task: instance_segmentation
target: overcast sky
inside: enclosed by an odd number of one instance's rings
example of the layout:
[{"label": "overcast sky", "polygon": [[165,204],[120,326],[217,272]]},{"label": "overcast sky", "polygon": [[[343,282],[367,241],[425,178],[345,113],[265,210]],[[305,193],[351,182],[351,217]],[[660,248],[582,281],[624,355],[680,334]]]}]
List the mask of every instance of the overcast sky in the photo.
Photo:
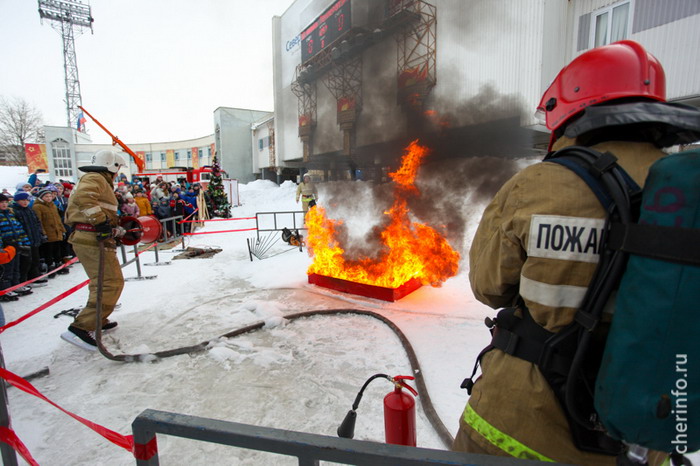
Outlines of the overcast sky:
[{"label": "overcast sky", "polygon": [[[202,137],[213,133],[213,111],[220,106],[273,111],[271,17],[282,15],[294,0],[89,0],[94,20],[92,35],[89,30],[74,37],[83,106],[125,143],[161,142]],[[35,105],[41,112],[46,125],[66,126],[65,85],[61,36],[48,20],[40,20],[37,0],[0,0],[0,96],[20,97]],[[104,132],[88,119],[88,132],[96,143],[112,142]]]}]

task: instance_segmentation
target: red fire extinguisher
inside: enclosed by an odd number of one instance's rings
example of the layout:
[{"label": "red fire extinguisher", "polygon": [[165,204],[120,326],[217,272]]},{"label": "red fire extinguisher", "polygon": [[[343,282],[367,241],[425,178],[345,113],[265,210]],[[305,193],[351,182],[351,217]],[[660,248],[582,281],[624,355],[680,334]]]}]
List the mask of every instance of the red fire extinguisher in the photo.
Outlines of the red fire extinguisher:
[{"label": "red fire extinguisher", "polygon": [[[394,390],[385,396],[384,403],[385,438],[387,443],[411,446],[416,446],[416,430],[415,401],[413,397],[418,395],[417,391],[406,383],[405,380],[414,380],[413,376],[400,376],[391,377],[385,374],[375,374],[366,381],[358,394],[352,407],[339,427],[337,431],[339,437],[348,438],[353,438],[356,418],[356,412],[364,391],[370,382],[376,378],[385,378],[394,384]],[[401,388],[407,389],[413,396],[405,392]]]},{"label": "red fire extinguisher", "polygon": [[[414,380],[414,376],[393,376],[394,390],[386,395],[384,399],[384,411],[385,433],[386,443],[411,446],[416,446],[416,424],[415,403],[414,396],[418,396],[417,391],[412,387],[406,384],[403,380]],[[402,388],[406,388],[413,396],[403,391]]]}]

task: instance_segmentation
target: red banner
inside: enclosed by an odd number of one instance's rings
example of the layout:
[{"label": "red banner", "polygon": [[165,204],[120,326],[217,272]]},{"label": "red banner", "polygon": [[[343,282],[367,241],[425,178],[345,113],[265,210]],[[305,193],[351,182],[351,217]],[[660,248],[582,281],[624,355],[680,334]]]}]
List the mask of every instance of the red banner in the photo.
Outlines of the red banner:
[{"label": "red banner", "polygon": [[45,144],[31,144],[27,143],[25,146],[25,153],[29,172],[32,173],[38,169],[42,169],[48,171],[48,163]]},{"label": "red banner", "polygon": [[401,89],[422,83],[426,81],[428,77],[428,68],[426,64],[422,67],[415,67],[403,70],[399,75],[398,80],[398,87]]},{"label": "red banner", "polygon": [[337,100],[337,111],[340,112],[354,109],[356,106],[356,101],[354,97],[342,97]]}]

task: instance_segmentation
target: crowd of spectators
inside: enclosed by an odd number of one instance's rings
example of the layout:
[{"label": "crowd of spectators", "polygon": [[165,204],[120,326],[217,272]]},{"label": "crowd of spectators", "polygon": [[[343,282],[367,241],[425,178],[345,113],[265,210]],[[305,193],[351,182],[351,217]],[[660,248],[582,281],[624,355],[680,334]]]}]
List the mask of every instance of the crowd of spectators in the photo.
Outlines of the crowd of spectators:
[{"label": "crowd of spectators", "polygon": [[[19,183],[14,194],[4,190],[0,195],[0,255],[6,246],[14,246],[16,254],[13,259],[1,266],[0,291],[4,290],[51,272],[48,276],[4,294],[0,297],[0,301],[13,301],[32,293],[32,288],[43,286],[58,275],[70,273],[68,267],[60,267],[75,256],[67,240],[72,229],[64,223],[64,216],[74,184],[67,181],[41,183],[35,172],[27,182]],[[184,218],[191,217],[198,209],[200,191],[204,192],[200,183],[189,183],[183,178],[176,182],[168,182],[159,177],[151,184],[135,177],[130,183],[125,174],[120,174],[114,193],[119,203],[118,215],[137,217],[152,215],[161,220],[180,216]],[[165,222],[168,236],[189,232],[191,223],[172,222]]]}]

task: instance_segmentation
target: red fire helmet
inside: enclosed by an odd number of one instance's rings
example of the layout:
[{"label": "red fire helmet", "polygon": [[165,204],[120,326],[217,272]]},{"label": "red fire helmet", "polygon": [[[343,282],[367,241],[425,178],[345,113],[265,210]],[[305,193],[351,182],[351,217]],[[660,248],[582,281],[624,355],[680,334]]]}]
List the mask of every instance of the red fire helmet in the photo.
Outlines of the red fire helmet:
[{"label": "red fire helmet", "polygon": [[563,68],[543,95],[537,109],[538,116],[544,116],[547,128],[554,131],[571,118],[589,106],[615,99],[631,97],[642,97],[662,101],[666,101],[665,82],[665,73],[659,61],[638,43],[630,40],[624,40],[592,49],[580,55]]}]

